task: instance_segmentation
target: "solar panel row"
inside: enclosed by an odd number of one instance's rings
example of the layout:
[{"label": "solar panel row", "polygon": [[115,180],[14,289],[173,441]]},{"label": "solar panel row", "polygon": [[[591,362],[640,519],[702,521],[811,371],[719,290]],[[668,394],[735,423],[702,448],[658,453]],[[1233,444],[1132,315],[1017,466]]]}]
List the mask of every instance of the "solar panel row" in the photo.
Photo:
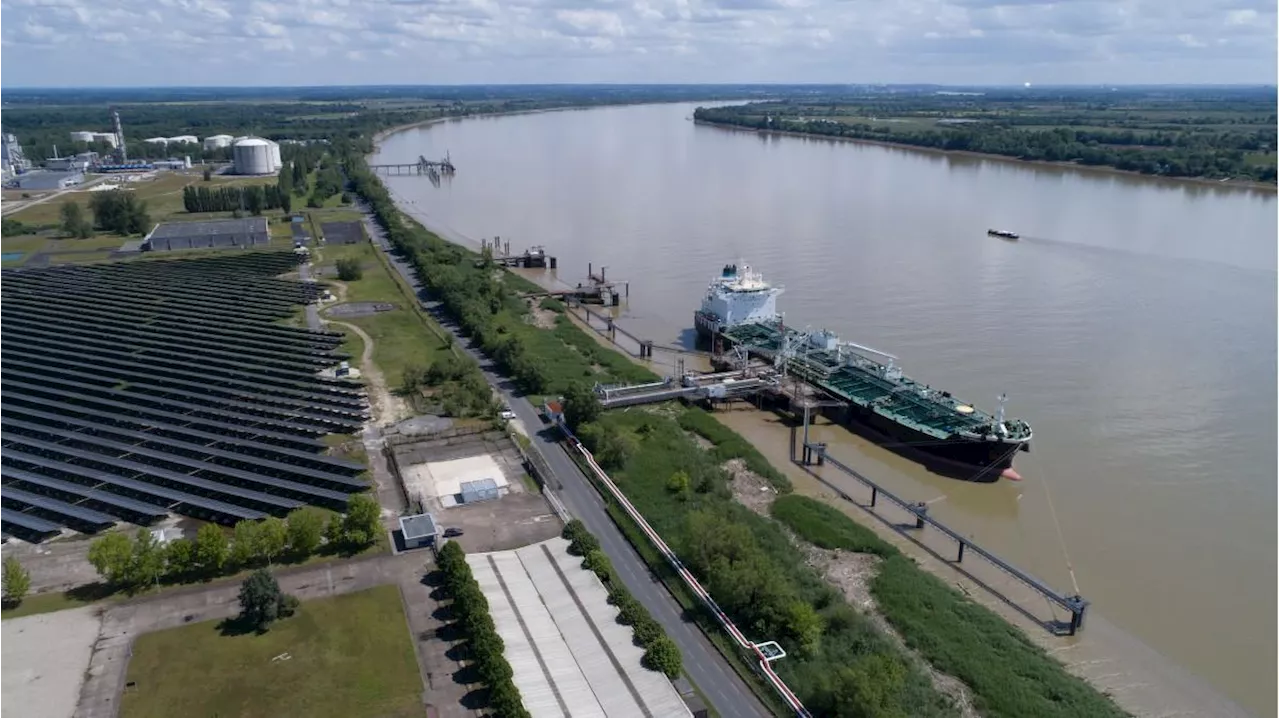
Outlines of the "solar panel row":
[{"label": "solar panel row", "polygon": [[298,257],[285,252],[244,254],[230,257],[5,271],[0,293],[8,302],[7,333],[11,348],[1,369],[0,468],[5,532],[40,540],[64,525],[87,531],[121,520],[147,524],[170,511],[225,523],[285,514],[308,503],[343,510],[351,493],[366,490],[362,464],[325,455],[324,433],[358,431],[369,412],[361,385],[324,376],[320,370],[337,364],[342,335],[286,326],[277,322],[295,315],[297,304],[317,299],[325,286],[275,278],[297,266]]}]

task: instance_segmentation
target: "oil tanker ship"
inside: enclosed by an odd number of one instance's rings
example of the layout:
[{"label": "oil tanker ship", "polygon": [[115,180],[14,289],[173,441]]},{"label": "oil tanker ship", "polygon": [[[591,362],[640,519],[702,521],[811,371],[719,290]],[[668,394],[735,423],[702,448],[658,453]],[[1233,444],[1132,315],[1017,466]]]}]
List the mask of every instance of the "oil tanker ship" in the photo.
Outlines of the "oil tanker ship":
[{"label": "oil tanker ship", "polygon": [[775,303],[785,288],[768,283],[748,265],[730,264],[711,283],[693,321],[701,342],[710,343],[719,351],[734,348],[774,363],[785,362],[787,374],[800,378],[847,405],[832,416],[878,444],[950,476],[981,482],[1020,478],[1012,467],[1015,454],[1029,450],[1033,432],[1025,421],[1004,416],[1004,395],[995,414],[991,416],[949,393],[919,382],[903,374],[893,355],[841,339],[830,331],[788,328]]}]

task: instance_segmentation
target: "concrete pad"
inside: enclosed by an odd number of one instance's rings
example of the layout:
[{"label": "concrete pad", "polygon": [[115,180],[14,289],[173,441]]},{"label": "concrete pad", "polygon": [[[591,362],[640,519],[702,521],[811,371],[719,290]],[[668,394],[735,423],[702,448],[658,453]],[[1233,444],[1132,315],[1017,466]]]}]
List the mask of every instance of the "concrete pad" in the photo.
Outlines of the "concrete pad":
[{"label": "concrete pad", "polygon": [[461,493],[461,483],[492,478],[500,489],[506,487],[509,483],[497,461],[487,453],[453,460],[410,465],[400,470],[409,496],[447,497]]},{"label": "concrete pad", "polygon": [[27,718],[72,718],[77,705],[83,681],[100,628],[99,608],[90,606],[81,608],[6,620],[0,623],[2,642],[0,654],[4,667],[0,689],[5,714]]}]

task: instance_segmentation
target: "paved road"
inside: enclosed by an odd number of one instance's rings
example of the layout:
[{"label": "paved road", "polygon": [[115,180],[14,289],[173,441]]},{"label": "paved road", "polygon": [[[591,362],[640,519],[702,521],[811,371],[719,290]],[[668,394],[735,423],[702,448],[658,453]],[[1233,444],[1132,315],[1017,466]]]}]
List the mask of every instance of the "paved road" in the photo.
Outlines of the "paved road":
[{"label": "paved road", "polygon": [[[686,672],[721,716],[739,718],[772,715],[755,697],[697,626],[683,620],[681,607],[652,573],[606,513],[600,496],[550,431],[533,433],[534,449],[542,454],[553,475],[555,488],[570,513],[581,520],[598,539],[620,577],[635,596],[664,628],[682,651]],[[495,364],[459,335],[456,343],[477,360],[489,383],[496,387],[526,427],[542,427],[541,417],[531,403],[518,393],[512,382],[498,373]],[[438,302],[429,300],[413,269],[393,252],[380,228],[366,215],[367,229],[374,242],[416,291],[423,307],[445,328],[456,335],[457,329]]]}]

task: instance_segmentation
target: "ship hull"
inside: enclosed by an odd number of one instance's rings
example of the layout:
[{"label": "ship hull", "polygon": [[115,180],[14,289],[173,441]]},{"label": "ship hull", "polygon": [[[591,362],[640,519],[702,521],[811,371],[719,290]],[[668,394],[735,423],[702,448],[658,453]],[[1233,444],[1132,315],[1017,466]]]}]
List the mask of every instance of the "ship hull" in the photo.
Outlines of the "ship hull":
[{"label": "ship hull", "polygon": [[849,405],[828,410],[827,416],[883,448],[923,465],[930,470],[954,479],[982,483],[997,482],[1013,465],[1014,457],[1020,450],[1029,452],[1029,445],[997,441],[968,440],[963,438],[939,439],[859,406]]},{"label": "ship hull", "polygon": [[[931,471],[955,479],[983,483],[995,482],[1006,476],[1017,476],[1012,470],[1014,458],[1020,451],[1030,451],[1030,444],[995,440],[970,439],[962,437],[940,439],[851,402],[828,408],[821,410],[824,416],[876,444],[903,457],[921,464]],[[715,318],[696,311],[695,320],[698,341],[702,346],[713,345],[722,325]],[[735,342],[724,336],[724,346],[730,346]]]}]

